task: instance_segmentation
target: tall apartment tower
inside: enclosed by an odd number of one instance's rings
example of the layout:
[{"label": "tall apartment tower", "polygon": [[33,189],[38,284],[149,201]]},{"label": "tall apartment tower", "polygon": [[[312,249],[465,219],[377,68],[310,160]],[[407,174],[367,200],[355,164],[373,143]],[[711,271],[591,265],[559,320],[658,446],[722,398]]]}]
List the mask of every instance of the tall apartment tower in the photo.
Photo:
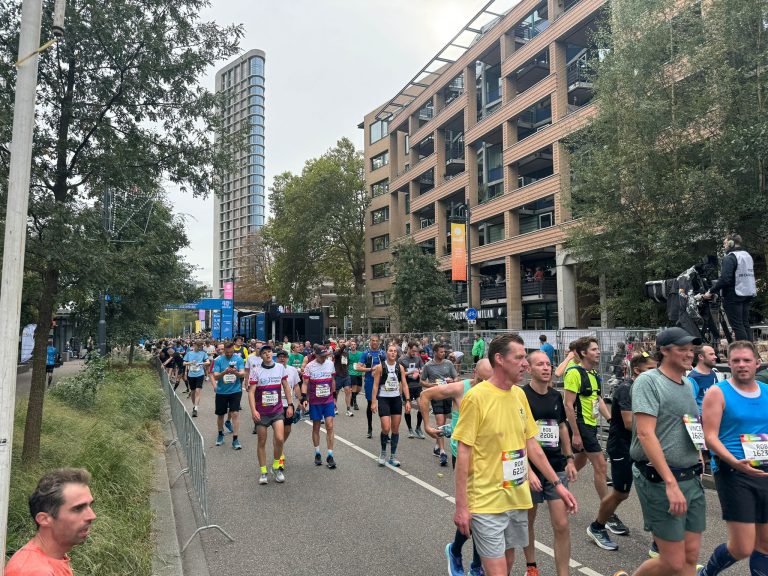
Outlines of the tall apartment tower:
[{"label": "tall apartment tower", "polygon": [[220,112],[223,117],[223,129],[229,134],[247,127],[247,140],[235,153],[233,169],[222,178],[214,200],[214,224],[213,291],[214,297],[221,295],[224,282],[239,278],[242,261],[238,257],[250,234],[264,225],[265,217],[265,55],[263,51],[255,49],[244,54],[217,72],[215,81],[216,93],[224,93],[227,99]]},{"label": "tall apartment tower", "polygon": [[552,329],[592,325],[595,319],[583,317],[580,309],[581,295],[577,293],[577,264],[564,248],[565,230],[572,217],[567,210],[571,176],[564,139],[585,125],[595,112],[587,62],[598,55],[591,39],[605,0],[521,0],[504,9],[491,2],[389,102],[366,115],[360,127],[365,131],[366,184],[372,199],[366,226],[366,265],[367,287],[373,331],[398,330],[389,323],[390,266],[392,247],[407,236],[437,257],[441,269],[451,275],[451,222],[470,218],[467,233],[471,246],[471,303],[465,282],[454,283],[453,317],[460,319],[468,305],[479,310],[479,329]]}]

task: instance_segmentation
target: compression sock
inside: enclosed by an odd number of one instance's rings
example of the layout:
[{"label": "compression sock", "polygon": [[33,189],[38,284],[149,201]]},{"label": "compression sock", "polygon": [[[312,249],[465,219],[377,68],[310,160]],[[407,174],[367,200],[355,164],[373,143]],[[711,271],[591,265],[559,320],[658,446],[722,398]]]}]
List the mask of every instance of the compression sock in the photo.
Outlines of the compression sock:
[{"label": "compression sock", "polygon": [[265,466],[261,466],[260,469],[260,473],[263,474],[267,474],[267,467]]},{"label": "compression sock", "polygon": [[356,392],[352,392],[352,404],[353,406],[357,405],[357,397],[358,393]]},{"label": "compression sock", "polygon": [[478,569],[482,567],[482,563],[476,547],[474,538],[472,540],[473,556],[471,563],[471,568]]},{"label": "compression sock", "polygon": [[314,446],[315,454],[320,455],[321,453],[319,446]]},{"label": "compression sock", "polygon": [[537,563],[535,562],[528,562],[530,563],[526,563],[526,567],[532,567],[536,568],[537,567]]},{"label": "compression sock", "polygon": [[749,563],[751,576],[768,576],[768,555],[755,550],[754,550],[749,559]]},{"label": "compression sock", "polygon": [[238,435],[233,435],[233,442],[237,440],[238,439]]},{"label": "compression sock", "polygon": [[370,400],[367,404],[366,411],[367,420],[368,424],[368,431],[372,430],[372,416],[371,405]]},{"label": "compression sock", "polygon": [[327,456],[332,457],[333,455],[333,451],[334,450],[330,449],[328,450],[327,451]]},{"label": "compression sock", "polygon": [[280,467],[280,460],[278,459],[273,459],[273,469],[276,469]]},{"label": "compression sock", "polygon": [[605,524],[598,523],[596,519],[595,521],[591,523],[591,526],[592,530],[604,530],[605,528]]},{"label": "compression sock", "polygon": [[417,413],[417,422],[416,427],[417,429],[421,429],[423,419],[420,409]]},{"label": "compression sock", "polygon": [[737,561],[729,552],[726,544],[724,542],[715,549],[705,567],[699,574],[699,576],[716,576],[722,571],[736,563]]},{"label": "compression sock", "polygon": [[387,451],[386,450],[388,439],[388,435],[383,432],[380,433],[380,439],[382,453],[383,452]]},{"label": "compression sock", "polygon": [[391,436],[391,455],[395,455],[396,453],[399,441],[399,433],[393,433]]},{"label": "compression sock", "polygon": [[457,557],[461,557],[462,551],[463,546],[468,539],[462,532],[457,529],[455,534],[454,541],[451,547],[451,552],[453,556]]},{"label": "compression sock", "polygon": [[408,429],[410,431],[412,431],[412,420],[410,412],[406,412],[404,416],[405,421]]}]

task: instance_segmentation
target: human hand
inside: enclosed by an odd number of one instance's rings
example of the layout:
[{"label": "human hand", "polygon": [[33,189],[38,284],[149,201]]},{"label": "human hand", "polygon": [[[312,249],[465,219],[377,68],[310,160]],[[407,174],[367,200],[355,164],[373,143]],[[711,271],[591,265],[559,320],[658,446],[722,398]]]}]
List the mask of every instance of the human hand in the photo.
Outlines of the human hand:
[{"label": "human hand", "polygon": [[575,450],[579,450],[579,451],[583,449],[583,441],[579,433],[574,433],[572,440],[572,446]]},{"label": "human hand", "polygon": [[459,531],[467,537],[469,537],[471,532],[470,528],[470,524],[471,516],[467,507],[465,506],[461,507],[457,506],[454,515],[454,523],[457,527]]},{"label": "human hand", "polygon": [[668,512],[674,516],[681,516],[685,514],[687,510],[687,502],[677,483],[666,485],[666,494],[670,505]]},{"label": "human hand", "polygon": [[733,468],[738,471],[750,476],[757,477],[764,477],[768,476],[768,472],[759,469],[752,466],[749,460],[739,460]]},{"label": "human hand", "polygon": [[578,506],[577,502],[575,498],[569,490],[564,486],[564,485],[560,484],[556,487],[556,491],[563,501],[569,514],[574,515],[578,512]]},{"label": "human hand", "polygon": [[528,476],[529,483],[531,490],[537,492],[541,492],[543,488],[540,480],[536,474],[532,469],[529,469]]},{"label": "human hand", "polygon": [[572,459],[569,459],[566,465],[566,472],[569,482],[576,482],[577,478],[577,471],[574,463]]}]

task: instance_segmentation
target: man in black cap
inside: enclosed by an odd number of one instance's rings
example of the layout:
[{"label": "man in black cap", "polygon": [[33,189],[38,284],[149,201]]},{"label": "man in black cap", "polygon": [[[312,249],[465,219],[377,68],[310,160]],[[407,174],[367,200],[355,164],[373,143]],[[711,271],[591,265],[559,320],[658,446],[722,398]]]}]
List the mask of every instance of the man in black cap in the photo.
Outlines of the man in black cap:
[{"label": "man in black cap", "polygon": [[[660,331],[656,338],[658,367],[640,374],[635,381],[631,391],[633,412],[635,421],[630,452],[636,489],[643,513],[645,529],[652,533],[659,550],[659,556],[645,561],[635,572],[633,576],[680,575],[694,574],[701,543],[701,535],[706,525],[706,503],[700,476],[703,471],[700,452],[703,435],[691,382],[684,376],[692,364],[695,346],[701,346],[701,340],[690,335],[681,328],[676,327]],[[619,571],[615,576],[627,574]]]}]

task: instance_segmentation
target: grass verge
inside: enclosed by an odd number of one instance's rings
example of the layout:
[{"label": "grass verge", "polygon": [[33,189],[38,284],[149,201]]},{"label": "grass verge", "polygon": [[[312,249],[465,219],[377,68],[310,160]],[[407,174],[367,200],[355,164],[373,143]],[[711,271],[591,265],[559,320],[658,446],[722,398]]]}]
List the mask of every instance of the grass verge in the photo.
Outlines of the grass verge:
[{"label": "grass verge", "polygon": [[161,445],[160,418],[164,397],[158,385],[156,372],[144,363],[130,369],[124,364],[116,364],[99,369],[88,369],[77,378],[85,389],[96,388],[95,399],[87,407],[77,403],[71,379],[62,386],[65,394],[50,393],[46,394],[41,441],[41,462],[30,470],[23,469],[20,459],[27,402],[21,402],[16,412],[8,526],[8,549],[19,549],[34,533],[34,524],[29,516],[27,499],[41,476],[48,471],[61,467],[82,467],[91,471],[96,517],[88,542],[74,549],[71,554],[73,569],[78,576],[150,576],[153,550],[151,496],[155,454]]}]

